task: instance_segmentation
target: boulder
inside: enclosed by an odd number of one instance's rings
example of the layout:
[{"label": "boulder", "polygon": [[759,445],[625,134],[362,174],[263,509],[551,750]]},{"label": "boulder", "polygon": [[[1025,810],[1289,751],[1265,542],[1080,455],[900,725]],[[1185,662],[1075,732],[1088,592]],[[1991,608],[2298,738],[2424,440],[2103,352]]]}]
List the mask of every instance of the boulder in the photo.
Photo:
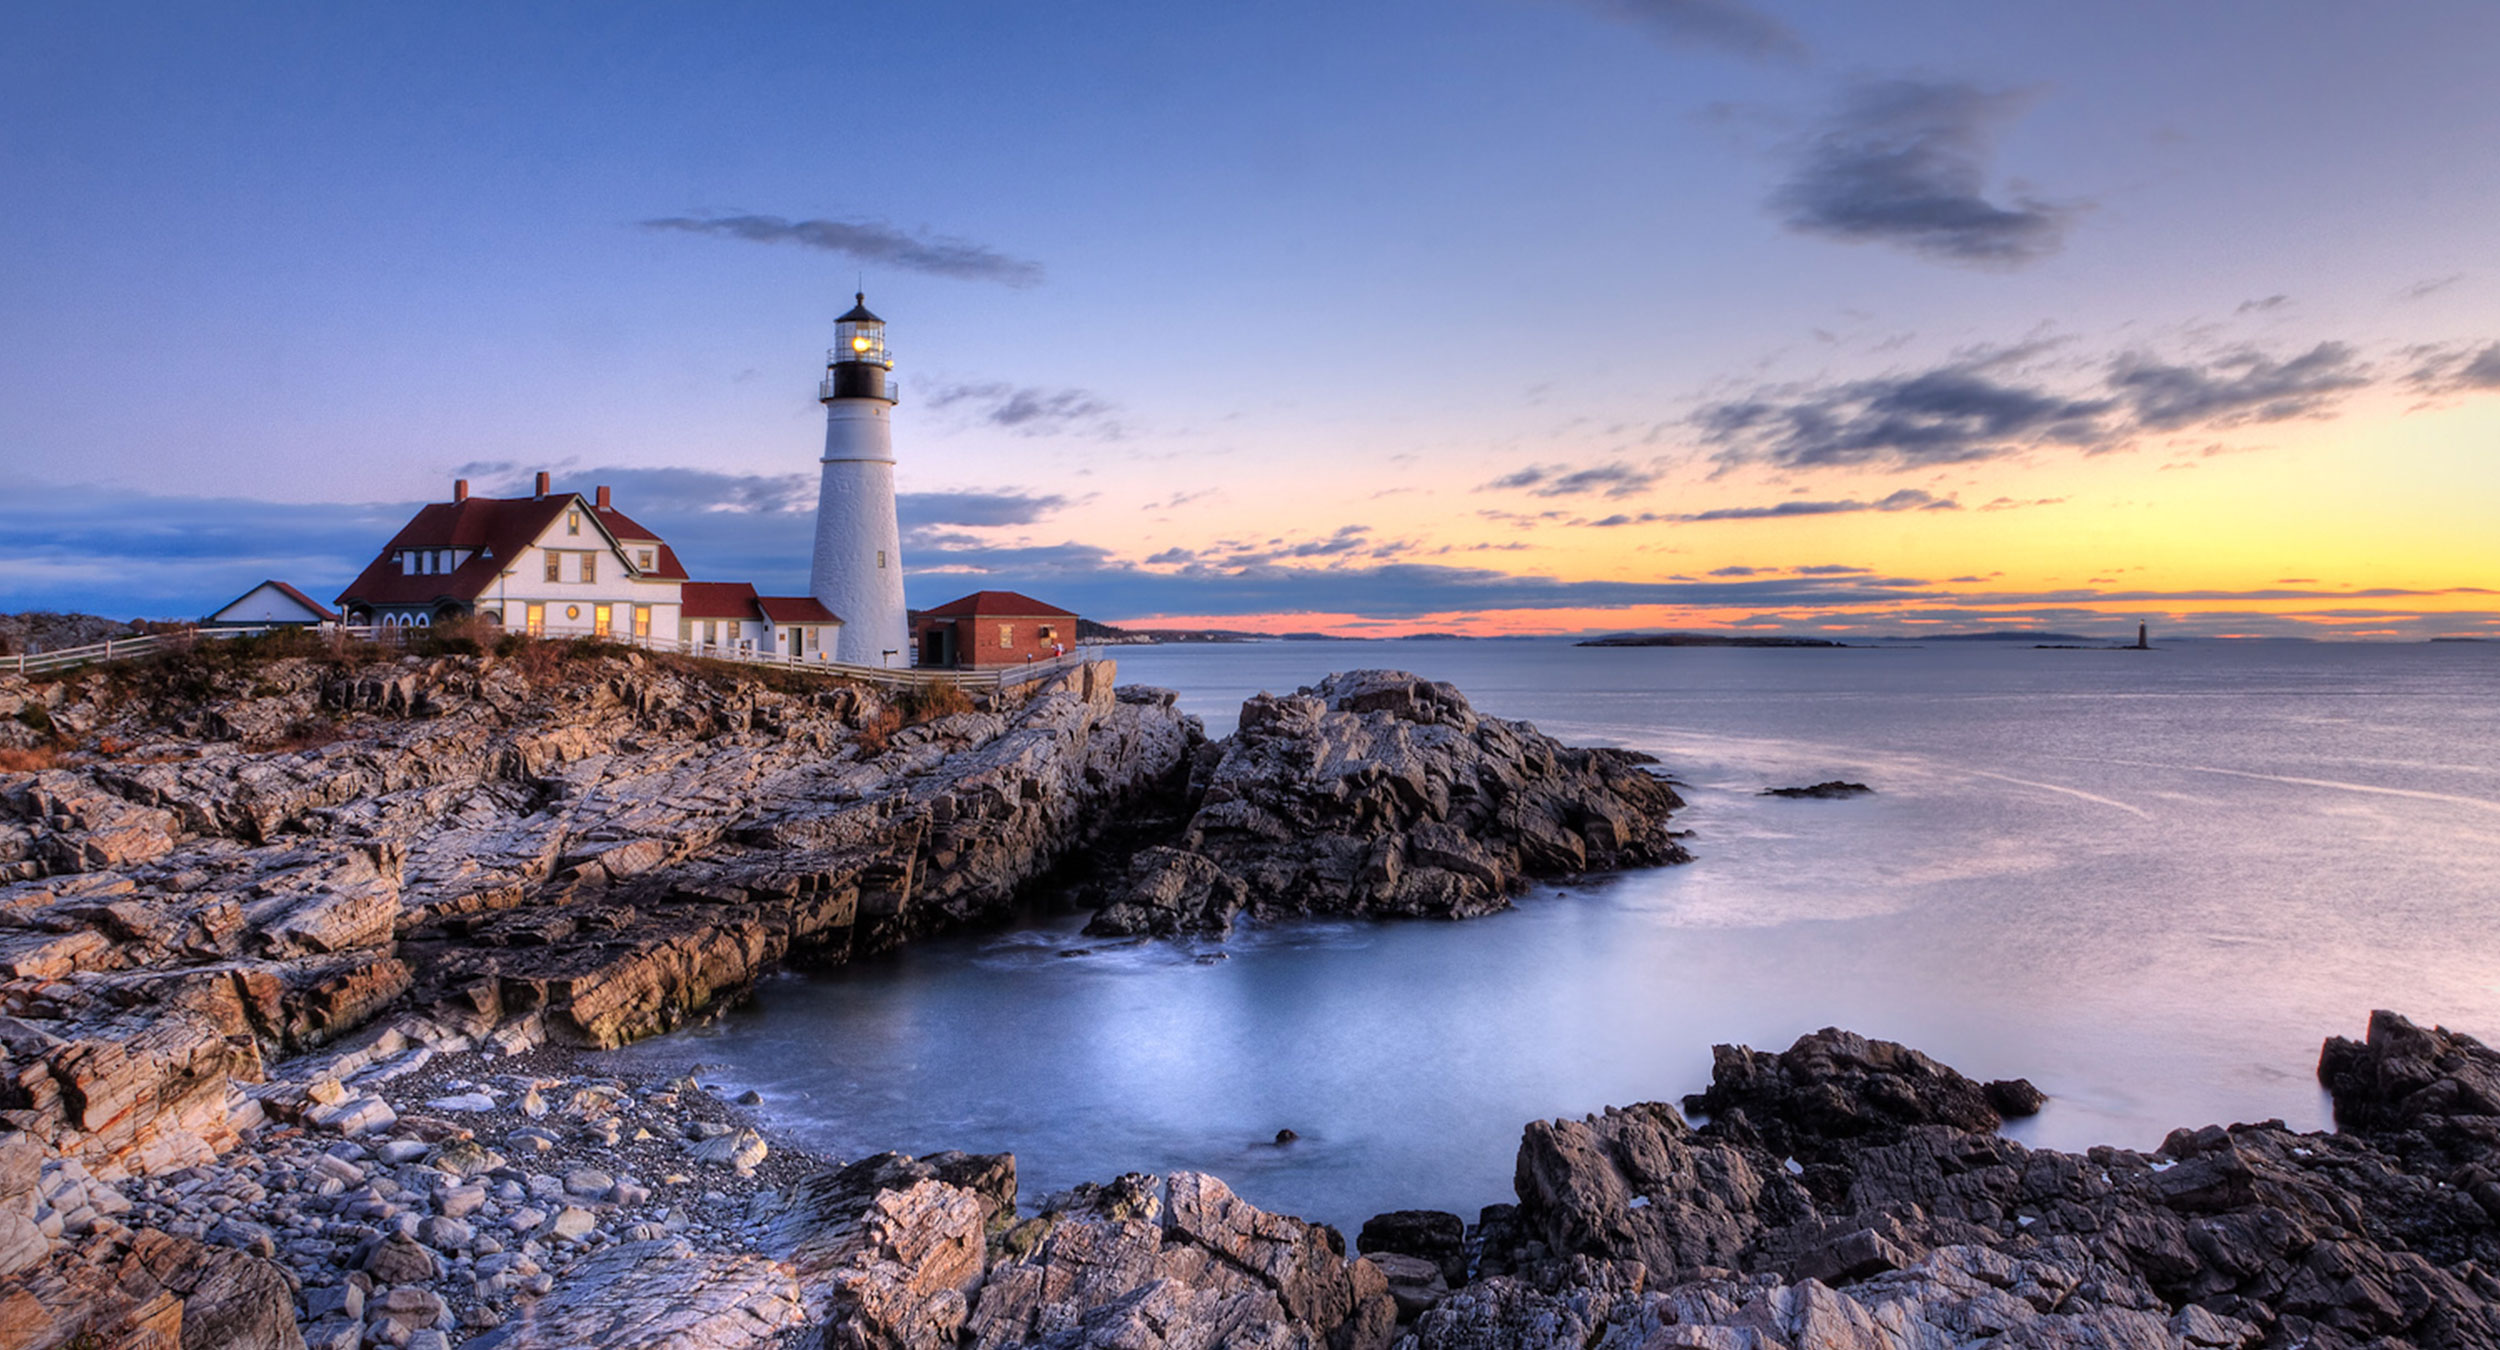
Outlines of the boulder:
[{"label": "boulder", "polygon": [[1432,1262],[1449,1286],[1463,1284],[1467,1278],[1466,1231],[1464,1220],[1452,1212],[1423,1210],[1402,1210],[1383,1213],[1364,1221],[1356,1239],[1356,1250],[1366,1255],[1397,1254]]}]

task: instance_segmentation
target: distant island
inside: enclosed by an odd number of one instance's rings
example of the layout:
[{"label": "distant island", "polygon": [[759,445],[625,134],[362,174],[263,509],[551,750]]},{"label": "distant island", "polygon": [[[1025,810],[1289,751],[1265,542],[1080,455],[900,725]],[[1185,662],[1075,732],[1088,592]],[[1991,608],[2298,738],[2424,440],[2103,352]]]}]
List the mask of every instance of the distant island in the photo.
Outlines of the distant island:
[{"label": "distant island", "polygon": [[1673,632],[1661,633],[1612,634],[1583,640],[1573,645],[1581,647],[1772,647],[1841,648],[1852,644],[1827,639],[1747,634]]}]

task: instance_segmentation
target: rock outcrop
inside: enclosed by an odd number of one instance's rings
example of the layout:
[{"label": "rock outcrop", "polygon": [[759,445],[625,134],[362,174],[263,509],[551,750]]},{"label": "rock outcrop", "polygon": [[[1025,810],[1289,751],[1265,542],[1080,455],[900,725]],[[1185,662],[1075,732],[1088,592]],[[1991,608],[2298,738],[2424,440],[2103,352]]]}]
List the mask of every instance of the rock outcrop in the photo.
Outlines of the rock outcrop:
[{"label": "rock outcrop", "polygon": [[2471,1039],[2376,1013],[2366,1044],[2329,1041],[2319,1073],[2337,1097],[2342,1133],[2302,1135],[2276,1122],[2176,1131],[2152,1154],[2102,1147],[2079,1154],[2029,1148],[1995,1134],[2000,1101],[2030,1101],[2027,1083],[1979,1085],[1906,1048],[1828,1030],[1776,1056],[1720,1046],[1711,1088],[1692,1100],[1713,1115],[1697,1130],[1665,1103],[1616,1108],[1586,1120],[1532,1123],[1520,1149],[1517,1210],[1488,1211],[1474,1283],[1449,1294],[1414,1323],[1417,1346],[1763,1346],[1906,1350],[1979,1341],[2036,1346],[2500,1346],[2500,1191],[2490,1187],[2500,1134],[2500,1057]]},{"label": "rock outcrop", "polygon": [[1134,1175],[1046,1200],[1041,1213],[1006,1232],[966,1328],[966,1343],[984,1350],[1017,1345],[1135,1350],[1225,1345],[1338,1350],[1382,1350],[1394,1339],[1397,1311],[1386,1280],[1372,1261],[1347,1257],[1342,1238],[1331,1229],[1258,1210],[1213,1177],[1185,1172],[1158,1179]]},{"label": "rock outcrop", "polygon": [[1843,799],[1872,794],[1874,790],[1865,784],[1841,780],[1828,780],[1805,786],[1776,787],[1763,790],[1757,795],[1793,799]]},{"label": "rock outcrop", "polygon": [[1339,674],[1289,696],[1258,695],[1243,705],[1237,734],[1201,753],[1190,780],[1196,808],[1178,841],[1141,852],[1087,929],[1096,934],[1222,934],[1243,911],[1258,917],[1311,914],[1460,918],[1501,910],[1528,880],[1685,861],[1688,856],[1666,831],[1667,815],[1683,803],[1635,751],[1568,747],[1527,724],[1479,715],[1456,688],[1402,672],[1366,670]]}]

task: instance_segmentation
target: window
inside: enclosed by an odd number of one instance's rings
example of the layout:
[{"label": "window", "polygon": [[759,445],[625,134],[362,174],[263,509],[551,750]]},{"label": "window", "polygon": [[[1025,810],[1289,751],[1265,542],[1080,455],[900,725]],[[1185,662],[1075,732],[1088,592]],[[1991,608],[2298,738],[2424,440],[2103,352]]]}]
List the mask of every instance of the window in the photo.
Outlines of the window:
[{"label": "window", "polygon": [[1012,648],[1015,642],[1014,633],[1014,626],[1010,624],[999,624],[998,629],[998,645],[1002,648]]},{"label": "window", "polygon": [[534,637],[543,636],[545,629],[545,607],[543,603],[528,603],[525,612],[525,630],[528,635]]},{"label": "window", "polygon": [[593,633],[599,637],[608,637],[612,635],[612,607],[607,604],[597,604],[594,609]]},{"label": "window", "polygon": [[568,605],[565,610],[565,617],[570,621],[577,621],[580,616],[580,607],[576,605]]},{"label": "window", "polygon": [[885,569],[887,565],[887,555],[885,550],[879,549],[876,554],[877,562],[877,567],[881,570]]},{"label": "window", "polygon": [[579,511],[575,509],[567,512],[567,535],[578,536],[580,532],[581,519]]},{"label": "window", "polygon": [[652,623],[652,607],[647,605],[635,605],[633,615],[633,635],[638,638],[646,638],[650,636]]},{"label": "window", "polygon": [[703,625],[703,641],[707,644],[718,644],[718,624],[716,620],[706,620]]},{"label": "window", "polygon": [[550,583],[561,582],[561,554],[554,551],[548,551],[544,554],[545,568],[545,580]]},{"label": "window", "polygon": [[415,625],[421,627],[430,627],[430,616],[422,613],[415,616],[414,621]]},{"label": "window", "polygon": [[415,575],[417,566],[417,554],[410,550],[402,550],[398,556],[398,560],[402,568],[403,575]]},{"label": "window", "polygon": [[446,549],[439,552],[437,566],[438,571],[448,574],[456,567],[453,551]]},{"label": "window", "polygon": [[597,579],[597,553],[585,552],[580,555],[580,580],[584,583],[594,583]]},{"label": "window", "polygon": [[1056,625],[1041,625],[1038,630],[1038,641],[1051,641],[1057,638]]},{"label": "window", "polygon": [[638,551],[638,566],[645,570],[649,570],[655,568],[655,551],[650,549],[643,549]]}]

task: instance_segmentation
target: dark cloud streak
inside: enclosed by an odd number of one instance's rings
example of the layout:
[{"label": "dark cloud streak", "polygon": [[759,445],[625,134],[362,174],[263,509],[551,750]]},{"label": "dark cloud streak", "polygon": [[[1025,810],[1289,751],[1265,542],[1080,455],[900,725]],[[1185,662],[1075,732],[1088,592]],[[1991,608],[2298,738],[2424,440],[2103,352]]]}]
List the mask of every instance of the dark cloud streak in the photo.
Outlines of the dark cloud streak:
[{"label": "dark cloud streak", "polygon": [[1044,277],[1040,263],[1006,256],[980,244],[958,238],[916,236],[880,222],[819,219],[793,221],[777,216],[739,215],[718,217],[670,217],[639,222],[646,229],[710,235],[762,243],[788,243],[909,270],[967,280],[989,281],[1020,288],[1038,284]]},{"label": "dark cloud streak", "polygon": [[1575,470],[1563,465],[1531,465],[1482,485],[1478,491],[1523,490],[1533,496],[1549,498],[1597,493],[1611,499],[1635,496],[1650,489],[1662,475],[1655,467],[1641,467],[1618,461]]},{"label": "dark cloud streak", "polygon": [[1807,55],[1806,43],[1784,21],[1736,0],[1588,0],[1592,8],[1605,15],[1638,27],[1672,46],[1713,48],[1755,61],[1802,61]]},{"label": "dark cloud streak", "polygon": [[1002,382],[942,384],[927,396],[931,408],[962,409],[978,421],[1025,436],[1089,435],[1102,439],[1119,439],[1124,432],[1112,416],[1115,406],[1090,391],[1076,388],[1048,388],[1012,385]]}]

